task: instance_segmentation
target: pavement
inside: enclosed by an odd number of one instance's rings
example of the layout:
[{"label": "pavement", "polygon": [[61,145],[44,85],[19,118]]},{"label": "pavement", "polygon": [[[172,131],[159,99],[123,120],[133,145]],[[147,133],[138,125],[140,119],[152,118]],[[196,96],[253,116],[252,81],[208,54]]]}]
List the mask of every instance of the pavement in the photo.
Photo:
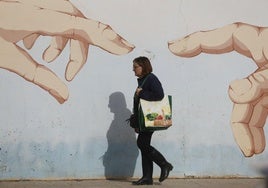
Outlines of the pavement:
[{"label": "pavement", "polygon": [[142,187],[151,188],[267,188],[265,179],[261,178],[226,178],[222,179],[210,178],[205,179],[203,178],[198,179],[195,178],[184,179],[168,179],[161,183],[160,184],[156,178],[153,185],[149,185],[135,186],[130,183],[134,180],[108,180],[104,179],[92,180],[43,180],[37,181],[33,180],[27,181],[0,181],[0,188],[133,188],[137,187],[142,188]]}]

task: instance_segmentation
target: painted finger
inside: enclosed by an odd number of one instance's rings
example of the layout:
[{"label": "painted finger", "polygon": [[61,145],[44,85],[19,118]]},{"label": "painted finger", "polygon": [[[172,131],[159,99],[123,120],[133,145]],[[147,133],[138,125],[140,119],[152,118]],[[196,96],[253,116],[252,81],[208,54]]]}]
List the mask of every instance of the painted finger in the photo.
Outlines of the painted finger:
[{"label": "painted finger", "polygon": [[185,57],[192,57],[197,55],[201,53],[202,52],[207,53],[211,53],[216,54],[229,52],[233,50],[234,50],[233,45],[233,33],[236,29],[237,28],[237,24],[232,24],[222,28],[209,31],[202,31],[191,34],[184,38],[168,42],[168,46],[169,50],[174,54],[178,56]]},{"label": "painted finger", "polygon": [[265,136],[263,128],[265,124],[268,112],[268,97],[266,93],[266,96],[262,96],[260,100],[254,105],[254,109],[252,115],[251,113],[251,118],[249,123],[249,127],[253,137],[254,149],[255,149],[254,152],[256,154],[262,153],[264,151],[266,142],[265,140]]},{"label": "painted finger", "polygon": [[235,104],[232,114],[231,122],[234,135],[236,141],[245,156],[249,157],[255,154],[258,154],[263,152],[265,148],[265,136],[263,128],[265,124],[268,111],[268,95],[261,97],[256,103],[248,104]]},{"label": "painted finger", "polygon": [[70,60],[68,64],[66,69],[65,76],[66,80],[71,81],[80,70],[86,62],[88,53],[88,49],[89,45],[86,43],[81,42],[77,40],[71,40],[70,43],[70,48],[71,46],[70,52],[71,50],[70,56]]},{"label": "painted finger", "polygon": [[44,66],[40,65],[33,60],[26,51],[22,49],[14,44],[7,42],[0,38],[0,55],[2,60],[0,63],[0,68],[6,69],[19,75],[28,81],[33,83],[37,85],[47,91],[60,103],[65,102],[68,98],[68,89],[64,83],[50,70]]},{"label": "painted finger", "polygon": [[255,101],[260,98],[260,96],[267,92],[268,92],[268,70],[266,69],[262,70],[260,69],[248,77],[244,79],[240,80],[236,80],[231,83],[228,91],[230,99],[235,103],[240,103],[238,104],[247,103],[251,103]]},{"label": "painted finger", "polygon": [[231,121],[231,125],[234,137],[236,142],[243,153],[245,157],[250,157],[255,154],[254,153],[254,149],[255,151],[254,145],[253,136],[249,128],[249,123],[251,115],[253,110],[253,106],[249,104],[234,104]]},{"label": "painted finger", "polygon": [[66,0],[48,0],[44,1],[36,0],[16,0],[16,2],[21,3],[19,4],[30,6],[41,9],[53,10],[54,11],[66,13],[71,15],[82,16],[83,18],[83,15],[70,1]]},{"label": "painted finger", "polygon": [[82,42],[85,42],[99,47],[111,53],[115,54],[120,55],[128,53],[134,49],[134,46],[128,42],[115,32],[110,26],[93,20],[80,18],[76,18],[75,22],[74,31],[73,35],[74,34],[75,38],[79,39],[80,38]]},{"label": "painted finger", "polygon": [[[2,18],[0,24],[0,28],[6,29],[7,33],[5,35],[8,40],[15,43],[19,41],[24,38],[26,38],[34,32],[29,28],[24,28],[26,21],[32,17],[35,17],[36,12],[49,11],[63,13],[74,16],[81,17],[85,18],[83,14],[74,6],[67,0],[48,0],[44,1],[36,0],[8,0],[4,1],[0,1],[0,17]],[[49,17],[44,20],[49,21]],[[8,31],[12,30],[12,33],[8,32]],[[32,22],[28,24],[33,24]],[[26,46],[30,46],[29,44]],[[29,48],[31,47],[26,47]]]},{"label": "painted finger", "polygon": [[59,36],[54,36],[56,37],[53,37],[49,47],[44,51],[43,55],[43,59],[48,62],[50,62],[54,60],[59,56],[66,45],[68,41],[68,38],[63,37]]},{"label": "painted finger", "polygon": [[23,39],[23,43],[24,45],[27,49],[31,49],[37,39],[40,35],[38,34],[33,34],[29,36],[28,36]]},{"label": "painted finger", "polygon": [[[134,49],[134,46],[129,43],[120,36],[108,26],[93,20],[79,17],[71,16],[71,15],[44,9],[45,10],[40,11],[40,9],[32,9],[32,7],[20,7],[19,5],[17,7],[4,6],[0,6],[0,16],[4,17],[3,21],[0,24],[4,29],[11,30],[22,30],[27,31],[19,34],[22,35],[27,35],[25,36],[19,36],[25,38],[30,33],[37,33],[43,35],[53,36],[56,32],[58,36],[79,40],[85,43],[91,44],[99,47],[111,53],[120,55],[128,53]],[[18,40],[19,38],[14,39],[13,33],[6,33],[6,37],[10,40]],[[17,12],[21,12],[21,14],[14,14],[14,7]],[[6,22],[9,27],[4,24],[2,24]],[[14,25],[14,28],[11,27]]]},{"label": "painted finger", "polygon": [[176,55],[184,57],[192,57],[197,55],[203,52],[213,54],[226,53],[234,50],[241,54],[254,60],[258,67],[264,66],[268,61],[268,27],[260,27],[244,23],[234,23],[224,27],[209,31],[202,31],[191,34],[185,38],[169,42],[168,44],[170,51]]}]

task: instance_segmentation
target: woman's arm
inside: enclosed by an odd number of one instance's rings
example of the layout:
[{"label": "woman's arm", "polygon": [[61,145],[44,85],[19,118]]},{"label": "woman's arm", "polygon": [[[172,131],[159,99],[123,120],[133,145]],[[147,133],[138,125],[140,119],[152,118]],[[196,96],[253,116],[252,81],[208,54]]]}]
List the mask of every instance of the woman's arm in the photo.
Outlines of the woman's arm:
[{"label": "woman's arm", "polygon": [[155,75],[150,75],[150,76],[145,83],[142,89],[139,93],[139,97],[142,99],[150,101],[158,101],[164,98],[164,93],[161,82],[159,80]]}]

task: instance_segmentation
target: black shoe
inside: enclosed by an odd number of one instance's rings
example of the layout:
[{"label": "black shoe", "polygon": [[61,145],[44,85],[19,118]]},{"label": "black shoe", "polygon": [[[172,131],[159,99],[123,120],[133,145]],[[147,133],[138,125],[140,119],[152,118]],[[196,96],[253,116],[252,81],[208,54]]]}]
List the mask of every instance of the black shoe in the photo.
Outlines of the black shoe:
[{"label": "black shoe", "polygon": [[152,185],[153,184],[153,180],[152,179],[142,178],[137,181],[132,182],[132,185]]},{"label": "black shoe", "polygon": [[169,163],[165,164],[161,169],[161,174],[159,180],[161,182],[165,180],[167,177],[168,179],[169,173],[173,168],[173,166]]}]

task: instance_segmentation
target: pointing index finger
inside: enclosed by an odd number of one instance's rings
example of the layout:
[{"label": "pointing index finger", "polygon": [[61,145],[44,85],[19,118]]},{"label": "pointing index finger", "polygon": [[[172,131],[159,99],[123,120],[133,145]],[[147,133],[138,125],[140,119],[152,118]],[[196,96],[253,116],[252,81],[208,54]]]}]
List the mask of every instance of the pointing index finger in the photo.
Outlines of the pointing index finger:
[{"label": "pointing index finger", "polygon": [[89,19],[86,19],[77,17],[73,17],[74,19],[73,33],[74,37],[81,41],[89,43],[99,47],[114,54],[120,55],[128,53],[134,49],[134,46],[124,39],[117,33],[108,25]]},{"label": "pointing index finger", "polygon": [[212,30],[208,31],[203,31],[197,32],[187,36],[184,38],[168,42],[168,47],[172,53],[173,53],[178,56],[185,57],[192,57],[197,55],[201,53],[202,52],[207,53],[211,53],[216,54],[229,52],[233,50],[234,50],[233,45],[233,34],[237,27],[237,24],[231,24],[219,29]]},{"label": "pointing index finger", "polygon": [[23,38],[33,33],[39,34],[47,36],[60,36],[73,39],[79,40],[85,43],[91,44],[99,47],[111,53],[120,55],[125,54],[133,50],[134,46],[129,43],[107,25],[101,23],[97,21],[74,15],[71,13],[66,13],[53,10],[45,9],[38,9],[34,7],[16,3],[6,3],[1,3],[0,10],[0,17],[4,19],[2,19],[0,25],[4,30],[13,30],[18,31],[22,30],[26,32],[19,33],[20,36],[15,35],[18,37],[14,40],[14,33],[6,33],[6,39],[9,40],[16,41],[19,36],[19,38]]}]

